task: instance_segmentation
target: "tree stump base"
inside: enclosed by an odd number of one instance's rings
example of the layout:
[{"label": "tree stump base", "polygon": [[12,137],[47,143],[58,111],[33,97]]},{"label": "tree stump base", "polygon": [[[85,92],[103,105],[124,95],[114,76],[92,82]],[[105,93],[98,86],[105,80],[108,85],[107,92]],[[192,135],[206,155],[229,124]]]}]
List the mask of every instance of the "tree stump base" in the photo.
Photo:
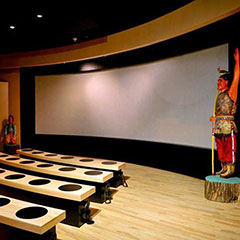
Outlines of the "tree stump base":
[{"label": "tree stump base", "polygon": [[13,155],[16,154],[16,150],[19,149],[19,145],[17,144],[4,144],[3,148],[3,152],[9,154],[9,155]]},{"label": "tree stump base", "polygon": [[210,175],[205,178],[205,198],[209,200],[220,202],[228,203],[233,202],[240,200],[240,178],[236,177],[227,178],[223,178],[218,175]]}]

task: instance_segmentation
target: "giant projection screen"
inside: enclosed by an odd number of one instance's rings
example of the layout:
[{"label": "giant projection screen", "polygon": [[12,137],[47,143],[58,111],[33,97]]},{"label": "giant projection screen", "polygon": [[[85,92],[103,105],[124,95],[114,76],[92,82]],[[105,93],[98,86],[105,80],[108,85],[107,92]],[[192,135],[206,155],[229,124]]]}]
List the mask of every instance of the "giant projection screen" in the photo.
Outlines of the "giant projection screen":
[{"label": "giant projection screen", "polygon": [[228,44],[219,46],[175,57],[149,63],[109,70],[75,74],[71,74],[36,76],[35,80],[36,112],[36,134],[48,134],[105,137],[169,143],[206,148],[211,148],[211,125],[208,119],[212,114],[218,75],[217,67],[219,66],[223,69],[228,69]]}]

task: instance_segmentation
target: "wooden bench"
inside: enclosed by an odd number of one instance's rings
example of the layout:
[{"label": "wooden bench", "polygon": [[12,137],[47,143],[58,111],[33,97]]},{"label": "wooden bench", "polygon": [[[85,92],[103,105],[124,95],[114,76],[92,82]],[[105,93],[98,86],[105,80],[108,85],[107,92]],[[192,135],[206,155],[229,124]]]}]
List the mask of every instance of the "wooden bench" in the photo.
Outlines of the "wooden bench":
[{"label": "wooden bench", "polygon": [[14,199],[6,196],[0,195],[0,240],[14,240],[19,239],[30,240],[57,240],[56,233],[56,225],[60,222],[65,219],[66,215],[65,211],[31,203]]},{"label": "wooden bench", "polygon": [[42,178],[5,169],[1,168],[0,171],[0,193],[15,198],[26,201],[32,201],[36,203],[66,210],[66,218],[64,221],[65,223],[76,226],[80,226],[84,223],[90,221],[88,217],[86,220],[86,213],[89,213],[89,202],[88,197],[95,193],[95,187],[86,185],[67,182],[45,178]]},{"label": "wooden bench", "polygon": [[96,192],[90,197],[90,201],[104,202],[109,200],[110,196],[110,187],[107,181],[113,177],[113,173],[108,171],[98,171],[91,169],[81,168],[75,167],[71,167],[55,164],[44,164],[39,161],[22,158],[17,157],[12,155],[8,155],[0,152],[0,164],[5,166],[11,166],[10,170],[18,170],[22,169],[36,173],[41,173],[40,176],[49,177],[48,175],[52,175],[56,177],[60,180],[73,181],[79,183],[90,185],[94,185],[96,188]]},{"label": "wooden bench", "polygon": [[50,162],[55,162],[59,164],[64,164],[72,166],[83,167],[112,171],[114,175],[112,179],[109,181],[112,187],[117,187],[121,185],[127,186],[125,179],[123,175],[123,168],[125,168],[126,164],[125,162],[121,162],[103,159],[86,157],[76,156],[71,156],[54,153],[47,152],[39,150],[37,150],[29,148],[23,148],[25,149],[21,149],[17,150],[17,153],[21,156],[23,156],[28,157],[32,159],[38,159]]},{"label": "wooden bench", "polygon": [[28,160],[30,159],[23,158],[19,158],[13,155],[8,155],[0,152],[0,163],[2,163],[11,166],[28,170],[36,172],[46,173],[47,174],[59,176],[68,178],[77,179],[85,181],[103,183],[107,181],[113,177],[113,173],[108,171],[94,171],[91,169],[83,168],[69,167],[57,164],[43,164],[42,162],[34,160],[32,161]]}]

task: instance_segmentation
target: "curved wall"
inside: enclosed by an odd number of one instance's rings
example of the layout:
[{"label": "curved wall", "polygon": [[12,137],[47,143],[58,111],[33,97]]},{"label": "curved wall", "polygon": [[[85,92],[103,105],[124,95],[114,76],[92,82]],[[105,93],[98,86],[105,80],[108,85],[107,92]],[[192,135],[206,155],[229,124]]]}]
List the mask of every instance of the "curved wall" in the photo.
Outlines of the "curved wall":
[{"label": "curved wall", "polygon": [[137,27],[99,39],[70,46],[32,52],[3,55],[0,56],[0,69],[25,67],[47,65],[75,61],[84,60],[118,53],[139,48],[167,40],[172,38],[197,29],[224,18],[240,11],[240,0],[217,0],[196,0],[181,8],[155,20]]}]

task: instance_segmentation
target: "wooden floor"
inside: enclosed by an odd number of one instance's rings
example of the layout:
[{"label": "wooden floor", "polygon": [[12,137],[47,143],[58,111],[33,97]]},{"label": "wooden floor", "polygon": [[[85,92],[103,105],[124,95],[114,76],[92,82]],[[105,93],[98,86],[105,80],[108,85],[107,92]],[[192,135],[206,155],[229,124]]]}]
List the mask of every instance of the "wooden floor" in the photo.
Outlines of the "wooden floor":
[{"label": "wooden floor", "polygon": [[111,204],[101,204],[91,203],[91,207],[101,210],[94,218],[95,223],[92,225],[85,225],[80,228],[73,227],[62,224],[58,224],[57,229],[58,239],[61,240],[118,240],[151,240],[163,240],[172,239],[185,240],[202,239],[206,240],[211,239],[222,239],[226,240],[233,239],[240,239],[240,203],[220,203],[208,201],[204,197],[204,181],[190,177],[157,169],[132,164],[128,164],[124,171],[125,175],[130,177],[128,181],[129,188],[119,187]]}]

